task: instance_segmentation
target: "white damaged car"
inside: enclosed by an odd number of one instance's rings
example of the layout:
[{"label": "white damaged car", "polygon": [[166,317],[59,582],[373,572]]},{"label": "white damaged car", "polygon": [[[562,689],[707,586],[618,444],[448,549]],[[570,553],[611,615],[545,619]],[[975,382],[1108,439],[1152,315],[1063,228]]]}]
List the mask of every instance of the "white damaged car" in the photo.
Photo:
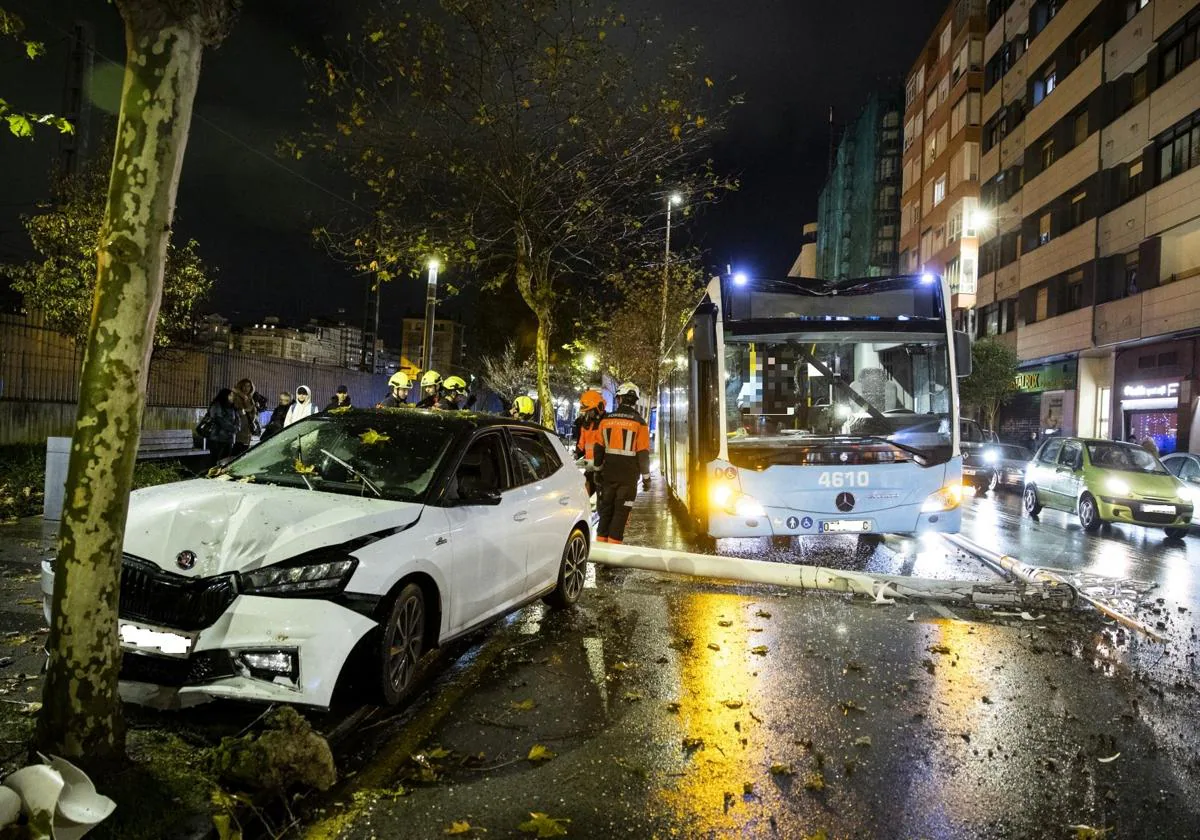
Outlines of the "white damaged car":
[{"label": "white damaged car", "polygon": [[[119,613],[122,645],[121,692],[125,700],[163,707],[185,706],[221,697],[327,707],[346,663],[362,663],[382,702],[399,703],[411,689],[421,654],[541,597],[554,606],[572,606],[582,592],[590,544],[589,507],[582,477],[555,436],[541,427],[493,416],[399,409],[334,411],[296,423],[226,465],[215,477],[146,488],[132,494],[126,527]],[[43,588],[48,612],[55,570],[43,563]]]}]

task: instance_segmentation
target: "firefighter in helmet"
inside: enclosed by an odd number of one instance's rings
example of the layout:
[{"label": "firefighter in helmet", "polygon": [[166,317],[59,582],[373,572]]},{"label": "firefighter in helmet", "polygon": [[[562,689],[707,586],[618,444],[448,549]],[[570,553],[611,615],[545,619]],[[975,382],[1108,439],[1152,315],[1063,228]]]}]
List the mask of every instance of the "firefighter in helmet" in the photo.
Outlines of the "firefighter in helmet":
[{"label": "firefighter in helmet", "polygon": [[406,405],[411,388],[411,381],[407,374],[402,371],[398,371],[388,380],[389,396],[376,406],[382,408],[396,408]]},{"label": "firefighter in helmet", "polygon": [[594,462],[594,446],[600,440],[599,427],[606,408],[603,395],[599,391],[588,389],[580,395],[580,412],[575,423],[575,444],[574,455],[577,460],[582,459],[586,462],[585,483],[589,497],[595,494],[596,490],[595,476],[591,466]]},{"label": "firefighter in helmet", "polygon": [[517,419],[525,421],[532,421],[534,416],[535,408],[534,402],[529,396],[521,395],[514,399],[510,412],[511,416]]},{"label": "firefighter in helmet", "polygon": [[454,411],[463,410],[469,406],[466,381],[460,377],[455,375],[446,378],[442,383],[442,394],[436,405],[437,409]]},{"label": "firefighter in helmet", "polygon": [[421,393],[421,399],[417,404],[417,408],[436,408],[440,399],[440,390],[442,383],[442,377],[437,371],[427,370],[420,379]]},{"label": "firefighter in helmet", "polygon": [[617,409],[600,420],[599,439],[593,446],[595,466],[600,470],[597,537],[598,542],[621,543],[628,517],[636,497],[639,475],[643,490],[648,490],[650,485],[648,425],[637,409],[641,393],[635,384],[627,381],[617,389]]}]

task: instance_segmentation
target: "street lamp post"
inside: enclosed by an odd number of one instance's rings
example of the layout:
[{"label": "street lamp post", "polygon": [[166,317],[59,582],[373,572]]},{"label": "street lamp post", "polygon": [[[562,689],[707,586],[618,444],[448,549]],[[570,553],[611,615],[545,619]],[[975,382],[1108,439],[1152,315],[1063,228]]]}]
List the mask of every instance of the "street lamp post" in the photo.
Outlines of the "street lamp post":
[{"label": "street lamp post", "polygon": [[436,308],[437,284],[438,273],[440,265],[436,257],[427,262],[428,277],[422,360],[422,372],[432,369],[432,349]]},{"label": "street lamp post", "polygon": [[682,196],[678,193],[671,193],[667,199],[666,220],[665,253],[663,271],[661,309],[661,323],[659,353],[660,362],[666,351],[667,327],[667,313],[669,286],[670,246],[671,228],[671,216],[672,206],[682,204]]}]

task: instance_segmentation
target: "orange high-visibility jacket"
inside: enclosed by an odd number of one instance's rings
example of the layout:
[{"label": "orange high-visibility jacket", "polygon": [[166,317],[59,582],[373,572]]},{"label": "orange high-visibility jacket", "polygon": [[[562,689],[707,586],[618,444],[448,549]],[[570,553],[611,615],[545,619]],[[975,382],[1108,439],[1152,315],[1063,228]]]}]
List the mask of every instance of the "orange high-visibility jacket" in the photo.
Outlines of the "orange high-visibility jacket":
[{"label": "orange high-visibility jacket", "polygon": [[601,420],[598,431],[600,439],[594,446],[595,465],[604,467],[605,482],[635,482],[639,475],[649,477],[649,431],[645,420],[632,408],[621,407]]},{"label": "orange high-visibility jacket", "polygon": [[603,417],[597,415],[583,420],[579,425],[576,447],[585,459],[594,461],[594,446],[601,441],[600,425]]}]

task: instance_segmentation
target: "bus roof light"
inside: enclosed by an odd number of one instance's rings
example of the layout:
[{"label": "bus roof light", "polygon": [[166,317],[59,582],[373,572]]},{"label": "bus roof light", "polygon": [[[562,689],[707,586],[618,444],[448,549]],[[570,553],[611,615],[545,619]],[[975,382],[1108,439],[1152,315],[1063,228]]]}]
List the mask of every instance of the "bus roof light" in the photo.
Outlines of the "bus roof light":
[{"label": "bus roof light", "polygon": [[932,273],[926,272],[921,275],[921,282],[926,285],[934,283],[935,277]]},{"label": "bus roof light", "polygon": [[748,275],[744,272],[736,272],[733,277],[735,284],[741,286],[745,285],[748,281]]}]

